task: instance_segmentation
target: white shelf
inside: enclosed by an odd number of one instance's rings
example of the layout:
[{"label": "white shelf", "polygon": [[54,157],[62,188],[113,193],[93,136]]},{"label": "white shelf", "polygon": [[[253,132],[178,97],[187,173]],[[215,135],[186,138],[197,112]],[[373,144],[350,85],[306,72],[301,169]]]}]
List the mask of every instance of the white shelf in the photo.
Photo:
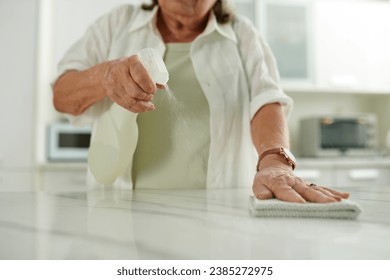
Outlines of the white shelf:
[{"label": "white shelf", "polygon": [[390,89],[365,89],[351,88],[347,88],[327,87],[303,86],[299,87],[289,86],[284,86],[284,91],[288,94],[340,94],[363,95],[389,95],[390,97]]},{"label": "white shelf", "polygon": [[331,158],[333,157],[321,158],[297,158],[297,166],[300,168],[319,168],[323,167],[325,168],[329,167],[334,168],[346,168],[350,167],[353,168],[357,168],[361,167],[364,168],[368,166],[374,168],[378,168],[383,167],[390,168],[390,157],[383,157],[377,156],[379,157],[337,157]]},{"label": "white shelf", "polygon": [[87,170],[87,163],[85,162],[45,162],[47,163],[40,164],[38,167],[40,171],[60,171],[64,170],[71,171],[78,171]]}]

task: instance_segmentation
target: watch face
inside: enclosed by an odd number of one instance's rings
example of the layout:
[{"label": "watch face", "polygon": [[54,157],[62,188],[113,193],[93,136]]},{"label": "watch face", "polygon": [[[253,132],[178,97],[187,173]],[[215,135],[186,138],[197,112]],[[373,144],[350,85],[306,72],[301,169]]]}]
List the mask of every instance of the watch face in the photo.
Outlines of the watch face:
[{"label": "watch face", "polygon": [[283,150],[287,156],[289,158],[293,161],[296,162],[295,156],[288,150],[287,149],[283,149]]}]

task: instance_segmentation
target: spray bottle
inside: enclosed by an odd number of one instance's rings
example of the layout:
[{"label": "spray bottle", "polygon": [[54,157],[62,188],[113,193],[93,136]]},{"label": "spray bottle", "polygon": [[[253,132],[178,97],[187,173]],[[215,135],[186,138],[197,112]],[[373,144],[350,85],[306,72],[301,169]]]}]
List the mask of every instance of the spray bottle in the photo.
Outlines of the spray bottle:
[{"label": "spray bottle", "polygon": [[[97,129],[89,149],[88,158],[88,165],[92,173],[96,180],[104,185],[110,185],[115,181],[117,177],[123,174],[126,169],[131,167],[133,156],[138,140],[138,128],[136,120],[139,113],[134,113],[127,110],[115,103],[113,103],[109,110],[104,113],[98,120]],[[163,85],[167,84],[169,77],[168,72],[161,56],[153,48],[147,48],[139,51],[137,54],[140,60],[151,77],[154,83]]]}]

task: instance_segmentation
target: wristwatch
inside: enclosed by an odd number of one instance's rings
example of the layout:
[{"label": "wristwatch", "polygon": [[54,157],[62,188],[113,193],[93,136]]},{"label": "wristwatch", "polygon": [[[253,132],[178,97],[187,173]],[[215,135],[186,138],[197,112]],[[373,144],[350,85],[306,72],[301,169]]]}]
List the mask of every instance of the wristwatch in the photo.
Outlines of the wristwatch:
[{"label": "wristwatch", "polygon": [[286,160],[288,164],[290,164],[293,170],[295,169],[296,165],[296,160],[294,156],[288,149],[281,147],[279,148],[275,148],[267,150],[261,154],[258,161],[256,170],[259,171],[259,165],[262,159],[268,155],[273,154],[277,154],[281,156]]}]

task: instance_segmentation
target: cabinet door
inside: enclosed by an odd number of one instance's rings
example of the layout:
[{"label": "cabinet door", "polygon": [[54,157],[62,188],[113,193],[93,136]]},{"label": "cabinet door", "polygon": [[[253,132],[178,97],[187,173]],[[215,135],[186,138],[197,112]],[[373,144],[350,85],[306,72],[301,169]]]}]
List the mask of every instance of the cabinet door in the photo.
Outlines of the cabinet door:
[{"label": "cabinet door", "polygon": [[272,50],[276,58],[280,75],[284,84],[288,85],[303,84],[307,84],[312,82],[313,74],[312,46],[311,13],[311,1],[299,0],[263,0],[261,8],[261,30]]},{"label": "cabinet door", "polygon": [[86,188],[86,170],[50,170],[46,171],[41,171],[41,186],[44,190],[53,191],[59,190],[76,191],[84,191]]},{"label": "cabinet door", "polygon": [[294,171],[295,175],[296,175],[309,183],[314,183],[321,186],[336,187],[335,183],[334,176],[332,169],[328,168],[303,168],[299,169],[299,168]]},{"label": "cabinet door", "polygon": [[366,167],[368,168],[341,169],[335,170],[336,174],[336,181],[338,186],[343,187],[356,187],[354,186],[367,187],[367,189],[373,186],[386,186],[390,185],[390,172],[389,168],[372,168]]}]

